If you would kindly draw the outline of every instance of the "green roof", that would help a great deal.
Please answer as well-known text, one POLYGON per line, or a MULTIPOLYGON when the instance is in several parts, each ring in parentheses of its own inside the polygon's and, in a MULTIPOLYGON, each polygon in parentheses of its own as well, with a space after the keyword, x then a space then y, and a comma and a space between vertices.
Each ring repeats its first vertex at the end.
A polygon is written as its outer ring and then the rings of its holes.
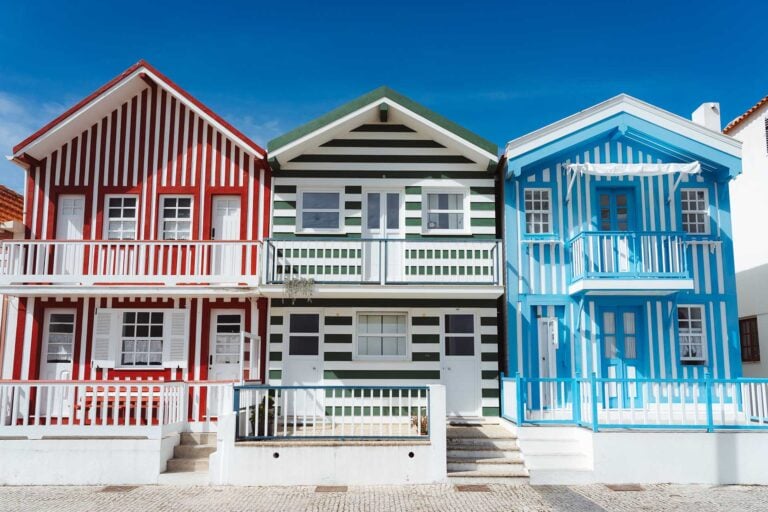
POLYGON ((267 147, 270 152, 278 149, 339 119, 375 101, 386 97, 467 141, 494 155, 498 155, 498 149, 497 145, 468 130, 393 90, 386 86, 382 86, 347 103, 311 121, 268 142, 267 147))

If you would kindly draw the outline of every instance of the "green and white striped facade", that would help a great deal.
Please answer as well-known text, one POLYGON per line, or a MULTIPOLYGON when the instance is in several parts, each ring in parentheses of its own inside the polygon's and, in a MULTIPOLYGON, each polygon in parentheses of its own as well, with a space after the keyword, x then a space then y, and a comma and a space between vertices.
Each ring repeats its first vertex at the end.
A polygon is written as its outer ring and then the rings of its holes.
POLYGON ((439 383, 446 384, 449 415, 497 415, 499 411, 499 354, 501 321, 497 314, 503 290, 497 184, 497 149, 494 145, 387 88, 377 89, 269 143, 273 199, 271 239, 267 244, 265 294, 271 297, 268 331, 268 375, 270 385, 415 385, 439 383), (304 228, 302 215, 314 194, 338 194, 338 213, 321 213, 340 220, 330 228, 304 228), (398 353, 379 356, 366 353, 368 323, 385 317, 400 324, 392 341, 398 353), (303 333, 292 332, 291 315, 317 315, 318 321, 309 335, 321 339, 316 356, 291 355, 291 336, 302 338, 303 333), (312 278, 314 286, 311 298, 287 299, 285 282, 293 277, 312 278), (458 335, 466 345, 474 339, 472 355, 459 356, 453 343, 458 335), (455 334, 460 319, 462 334, 455 334))

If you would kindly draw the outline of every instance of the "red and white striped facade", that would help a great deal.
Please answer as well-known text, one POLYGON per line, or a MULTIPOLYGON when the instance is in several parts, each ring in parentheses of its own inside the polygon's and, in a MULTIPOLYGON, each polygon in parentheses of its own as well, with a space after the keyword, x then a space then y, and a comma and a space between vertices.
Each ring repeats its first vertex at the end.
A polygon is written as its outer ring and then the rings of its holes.
MULTIPOLYGON (((136 241, 159 241, 160 198, 170 195, 192 197, 191 242, 212 239, 212 204, 217 195, 240 198, 239 241, 260 241, 269 234, 270 174, 265 151, 142 60, 14 148, 14 160, 26 169, 24 220, 28 240, 52 240, 57 238, 57 205, 61 195, 84 197, 82 239, 88 241, 105 240, 105 205, 109 195, 132 195, 137 197, 136 241)), ((267 301, 259 297, 256 288, 235 284, 222 289, 221 295, 211 286, 159 285, 147 283, 143 289, 140 278, 130 285, 130 293, 120 293, 121 282, 88 284, 76 288, 52 284, 5 286, 3 292, 18 297, 12 301, 5 332, 6 340, 0 379, 40 379, 44 324, 47 310, 73 310, 75 315, 71 378, 75 380, 111 378, 126 379, 207 380, 212 332, 211 321, 213 311, 241 313, 243 331, 260 336, 262 346, 266 343, 267 301), (98 368, 92 362, 96 310, 105 308, 119 310, 187 310, 185 362, 174 367, 98 368)), ((256 275, 259 262, 257 246, 243 253, 240 274, 256 275)), ((85 274, 97 252, 86 245, 83 253, 85 274)), ((188 262, 194 258, 194 252, 179 259, 188 262)))

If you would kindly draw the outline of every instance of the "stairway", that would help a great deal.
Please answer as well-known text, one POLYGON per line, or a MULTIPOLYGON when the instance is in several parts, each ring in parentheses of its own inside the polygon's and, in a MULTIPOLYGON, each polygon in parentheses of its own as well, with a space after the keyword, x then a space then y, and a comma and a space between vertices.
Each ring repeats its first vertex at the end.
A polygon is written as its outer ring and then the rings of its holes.
POLYGON ((536 485, 570 485, 589 484, 594 482, 594 478, 591 441, 592 432, 581 428, 564 426, 544 426, 542 427, 526 427, 518 430, 518 443, 524 456, 525 464, 529 472, 531 484, 536 485))
POLYGON ((457 484, 512 483, 528 483, 528 475, 515 435, 491 418, 481 418, 479 419, 449 419, 447 429, 447 470, 450 483, 457 484))
POLYGON ((208 485, 208 479, 209 456, 216 451, 216 433, 182 433, 179 445, 174 448, 174 457, 168 460, 166 472, 160 475, 159 483, 169 485, 208 485))

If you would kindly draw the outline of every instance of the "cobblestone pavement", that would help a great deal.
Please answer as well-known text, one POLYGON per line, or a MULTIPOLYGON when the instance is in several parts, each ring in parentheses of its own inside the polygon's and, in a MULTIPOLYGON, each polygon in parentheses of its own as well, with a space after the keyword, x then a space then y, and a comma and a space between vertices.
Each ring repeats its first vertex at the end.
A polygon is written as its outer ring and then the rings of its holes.
POLYGON ((176 511, 334 511, 441 511, 482 512, 505 511, 693 511, 700 512, 725 510, 732 512, 768 510, 768 487, 668 485, 643 486, 639 491, 617 491, 601 485, 562 487, 549 486, 533 487, 526 485, 488 485, 488 491, 463 492, 451 485, 429 485, 423 486, 352 487, 345 492, 316 492, 316 487, 192 487, 158 486, 122 487, 0 487, 0 511, 50 511, 61 512, 84 511, 136 511, 145 512, 176 511))

